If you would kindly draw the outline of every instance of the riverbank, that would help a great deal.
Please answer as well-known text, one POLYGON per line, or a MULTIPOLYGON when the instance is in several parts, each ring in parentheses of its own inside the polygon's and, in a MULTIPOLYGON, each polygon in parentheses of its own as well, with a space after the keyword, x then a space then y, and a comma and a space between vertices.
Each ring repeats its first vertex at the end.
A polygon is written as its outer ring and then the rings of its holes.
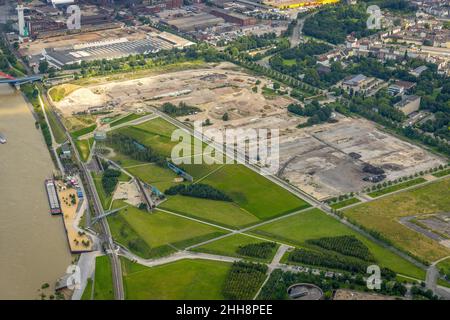
POLYGON ((7 85, 0 85, 0 131, 7 137, 8 142, 0 147, 0 268, 2 272, 0 276, 0 299, 38 299, 41 286, 46 283, 50 284, 49 292, 57 279, 65 273, 67 267, 71 262, 71 257, 60 217, 52 217, 49 212, 49 208, 43 184, 44 180, 52 174, 54 166, 41 133, 35 126, 35 120, 26 102, 20 92, 7 85))

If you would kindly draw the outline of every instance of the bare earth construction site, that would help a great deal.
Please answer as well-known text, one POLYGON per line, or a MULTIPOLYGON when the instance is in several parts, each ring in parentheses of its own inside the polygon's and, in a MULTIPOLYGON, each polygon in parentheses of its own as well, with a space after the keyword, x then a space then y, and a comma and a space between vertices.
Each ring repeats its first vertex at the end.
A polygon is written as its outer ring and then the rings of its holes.
POLYGON ((251 128, 280 129, 280 168, 278 175, 318 199, 323 200, 345 193, 359 191, 373 183, 362 180, 369 175, 361 169, 366 163, 384 169, 387 180, 393 180, 444 164, 444 160, 417 146, 411 144, 379 130, 373 123, 362 119, 336 115, 336 123, 327 123, 305 128, 296 128, 307 119, 292 115, 287 110, 288 105, 296 101, 287 95, 279 95, 271 91, 272 82, 267 79, 249 75, 233 64, 222 63, 213 67, 210 65, 192 70, 186 70, 156 75, 138 79, 83 87, 73 92, 55 104, 64 117, 92 110, 107 109, 114 112, 134 110, 138 107, 159 106, 168 101, 177 105, 180 101, 199 108, 203 111, 193 115, 179 117, 180 121, 189 122, 210 119, 212 128, 251 128), (229 120, 223 122, 222 117, 226 112, 229 116, 229 120))

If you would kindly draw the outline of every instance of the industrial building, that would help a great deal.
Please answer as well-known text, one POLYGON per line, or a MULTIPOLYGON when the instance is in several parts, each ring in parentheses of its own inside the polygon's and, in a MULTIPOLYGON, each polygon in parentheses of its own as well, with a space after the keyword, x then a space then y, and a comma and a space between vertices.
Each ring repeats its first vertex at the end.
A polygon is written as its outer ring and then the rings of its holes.
POLYGON ((340 0, 270 0, 266 1, 263 1, 264 4, 284 10, 285 9, 291 9, 303 7, 318 6, 328 4, 334 4, 340 2, 340 0))
POLYGON ((216 26, 224 23, 225 21, 224 19, 207 13, 201 13, 184 17, 167 20, 163 20, 162 22, 180 31, 185 32, 189 32, 193 31, 207 29, 205 28, 216 26))
POLYGON ((163 34, 161 35, 150 35, 146 37, 148 38, 130 41, 126 38, 122 38, 105 41, 95 42, 72 46, 68 48, 50 48, 44 49, 42 55, 51 65, 57 68, 61 68, 65 65, 78 64, 84 61, 91 61, 105 59, 113 59, 125 57, 130 55, 156 53, 161 50, 169 50, 175 47, 184 47, 193 43, 183 40, 181 45, 176 44, 176 37, 172 35, 168 37, 163 34))
POLYGON ((395 106, 397 108, 401 111, 406 115, 408 115, 414 112, 419 110, 420 106, 421 99, 420 97, 415 95, 410 95, 412 96, 404 96, 402 100, 403 101, 398 102, 395 106))
POLYGON ((215 16, 223 18, 226 22, 237 24, 241 26, 244 26, 253 25, 257 23, 257 19, 241 14, 228 10, 217 9, 213 9, 210 13, 215 16))

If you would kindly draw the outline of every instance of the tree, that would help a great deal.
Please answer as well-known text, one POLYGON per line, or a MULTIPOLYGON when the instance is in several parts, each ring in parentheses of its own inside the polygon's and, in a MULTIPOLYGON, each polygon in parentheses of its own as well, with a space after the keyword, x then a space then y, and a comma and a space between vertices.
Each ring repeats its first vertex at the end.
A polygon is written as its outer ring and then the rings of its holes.
POLYGON ((38 67, 40 73, 46 73, 48 71, 49 67, 49 63, 45 60, 44 60, 40 62, 39 67, 39 69, 38 67))
POLYGON ((227 112, 225 112, 222 117, 223 122, 224 121, 228 121, 229 120, 229 116, 227 112))

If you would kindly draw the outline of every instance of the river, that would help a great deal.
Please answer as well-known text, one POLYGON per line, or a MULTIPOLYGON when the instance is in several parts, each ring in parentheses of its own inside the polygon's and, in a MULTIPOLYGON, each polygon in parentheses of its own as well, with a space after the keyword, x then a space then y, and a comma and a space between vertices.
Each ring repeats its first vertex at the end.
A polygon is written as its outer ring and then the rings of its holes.
POLYGON ((0 144, 0 299, 39 299, 39 290, 44 283, 48 283, 51 287, 47 290, 47 297, 56 280, 64 274, 67 267, 71 263, 71 258, 61 216, 51 216, 44 187, 44 179, 51 176, 54 167, 41 132, 35 128, 35 121, 30 109, 20 93, 8 85, 0 84, 0 131, 7 139, 7 144, 0 144))

